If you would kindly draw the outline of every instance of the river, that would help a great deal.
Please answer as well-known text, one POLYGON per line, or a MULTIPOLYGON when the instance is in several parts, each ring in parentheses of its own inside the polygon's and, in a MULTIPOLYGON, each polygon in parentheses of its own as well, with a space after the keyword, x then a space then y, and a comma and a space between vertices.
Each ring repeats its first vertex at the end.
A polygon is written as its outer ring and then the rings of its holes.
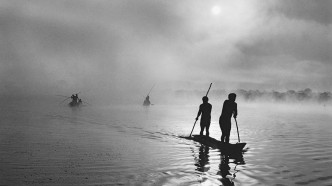
MULTIPOLYGON (((2 104, 0 115, 0 185, 184 185, 231 185, 242 186, 273 185, 277 186, 302 185, 332 185, 332 111, 331 106, 289 104, 285 105, 274 103, 244 103, 238 102, 239 108, 238 123, 241 142, 247 143, 243 156, 235 159, 225 157, 220 150, 206 147, 194 141, 188 140, 180 137, 189 136, 197 113, 198 105, 153 105, 149 107, 127 105, 123 106, 94 106, 89 105, 74 110, 64 105, 52 104, 52 106, 44 104, 7 102, 2 104)), ((219 116, 221 109, 221 104, 213 103, 213 109, 210 136, 219 140, 221 134, 218 123, 219 116)), ((235 144, 238 140, 236 128, 233 119, 231 135, 231 142, 235 144)), ((199 124, 197 124, 193 133, 199 133, 199 124)))

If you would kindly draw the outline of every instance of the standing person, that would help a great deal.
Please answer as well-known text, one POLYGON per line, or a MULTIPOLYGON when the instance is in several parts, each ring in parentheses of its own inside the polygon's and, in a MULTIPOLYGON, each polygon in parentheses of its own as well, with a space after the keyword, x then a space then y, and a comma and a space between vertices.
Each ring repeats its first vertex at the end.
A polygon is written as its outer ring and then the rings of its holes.
POLYGON ((77 103, 78 99, 78 94, 76 94, 75 96, 75 100, 77 103))
POLYGON ((228 96, 228 100, 226 100, 224 101, 221 115, 219 119, 219 124, 222 132, 221 141, 222 142, 229 143, 229 139, 231 128, 231 120, 232 114, 235 119, 237 116, 237 103, 235 102, 236 98, 236 94, 234 93, 230 93, 228 96))
POLYGON ((149 106, 151 103, 149 99, 149 96, 147 96, 143 103, 144 106, 149 106))
POLYGON ((209 136, 209 130, 211 119, 211 114, 212 106, 209 102, 208 104, 208 97, 206 96, 205 95, 202 99, 203 103, 200 105, 198 113, 196 119, 197 120, 200 115, 202 115, 201 117, 200 124, 201 128, 200 135, 203 135, 204 128, 206 128, 206 136, 209 136))
POLYGON ((72 101, 72 102, 76 102, 75 99, 75 95, 73 93, 71 97, 72 101))

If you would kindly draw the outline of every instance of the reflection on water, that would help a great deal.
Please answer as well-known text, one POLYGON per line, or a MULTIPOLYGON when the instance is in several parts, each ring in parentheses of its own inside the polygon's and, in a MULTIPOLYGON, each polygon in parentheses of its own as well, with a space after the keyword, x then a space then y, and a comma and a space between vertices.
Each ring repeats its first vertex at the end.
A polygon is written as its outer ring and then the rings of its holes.
MULTIPOLYGON (((237 154, 236 156, 232 155, 234 156, 227 155, 218 150, 220 159, 220 161, 216 175, 219 175, 220 177, 219 179, 221 184, 225 186, 233 186, 235 185, 234 180, 236 178, 236 174, 239 170, 236 169, 237 165, 243 165, 245 164, 244 159, 242 154, 237 154), (231 171, 230 163, 230 159, 234 160, 233 161, 232 164, 234 164, 234 167, 231 171)), ((205 145, 201 145, 199 148, 199 152, 198 157, 194 156, 195 163, 196 169, 194 170, 204 173, 208 172, 210 169, 209 157, 210 157, 209 153, 210 147, 209 147, 205 145)))
MULTIPOLYGON (((220 179, 223 185, 227 186, 231 186, 234 185, 233 179, 234 180, 236 176, 235 173, 236 173, 235 171, 232 175, 230 172, 229 160, 229 156, 227 155, 220 155, 220 159, 219 170, 217 174, 222 176, 222 178, 220 179), (230 178, 229 176, 234 176, 230 178)), ((234 171, 236 167, 237 166, 235 166, 234 171)))
POLYGON ((198 168, 194 169, 201 172, 205 172, 209 171, 209 147, 204 145, 201 145, 199 148, 199 155, 197 159, 195 156, 195 163, 196 161, 195 166, 198 168))
MULTIPOLYGON (((241 140, 247 143, 249 150, 240 156, 227 156, 217 149, 211 149, 197 142, 178 137, 190 135, 197 107, 185 106, 154 106, 147 109, 142 107, 83 107, 76 110, 66 107, 48 108, 50 107, 18 106, 12 105, 0 110, 1 127, 0 134, 0 185, 134 185, 269 185, 332 185, 332 143, 331 112, 315 108, 315 112, 308 112, 298 109, 286 110, 269 106, 239 107, 241 114, 238 119, 241 140)), ((210 130, 210 136, 220 140, 220 129, 218 123, 219 113, 221 109, 216 106, 212 114, 212 120, 210 130)), ((237 143, 236 128, 231 135, 231 143, 237 143)), ((197 134, 200 128, 195 128, 193 134, 197 134)))

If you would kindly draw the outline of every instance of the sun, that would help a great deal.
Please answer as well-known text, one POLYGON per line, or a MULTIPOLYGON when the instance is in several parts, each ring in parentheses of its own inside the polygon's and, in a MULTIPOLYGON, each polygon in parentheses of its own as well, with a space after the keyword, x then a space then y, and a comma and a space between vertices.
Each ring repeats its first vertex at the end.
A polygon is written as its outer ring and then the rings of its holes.
POLYGON ((215 15, 216 15, 220 14, 221 10, 219 6, 213 6, 211 9, 211 13, 215 15))

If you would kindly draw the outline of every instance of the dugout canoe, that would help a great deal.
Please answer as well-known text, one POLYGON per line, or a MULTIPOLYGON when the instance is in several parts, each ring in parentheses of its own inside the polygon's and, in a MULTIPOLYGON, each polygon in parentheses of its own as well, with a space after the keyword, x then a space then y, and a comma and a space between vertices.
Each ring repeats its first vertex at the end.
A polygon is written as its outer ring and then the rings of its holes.
POLYGON ((192 135, 192 136, 188 138, 191 139, 195 141, 210 147, 214 149, 219 149, 224 152, 233 153, 241 153, 243 150, 246 144, 247 143, 237 143, 233 144, 229 143, 222 143, 222 142, 215 139, 214 138, 202 135, 192 135))

